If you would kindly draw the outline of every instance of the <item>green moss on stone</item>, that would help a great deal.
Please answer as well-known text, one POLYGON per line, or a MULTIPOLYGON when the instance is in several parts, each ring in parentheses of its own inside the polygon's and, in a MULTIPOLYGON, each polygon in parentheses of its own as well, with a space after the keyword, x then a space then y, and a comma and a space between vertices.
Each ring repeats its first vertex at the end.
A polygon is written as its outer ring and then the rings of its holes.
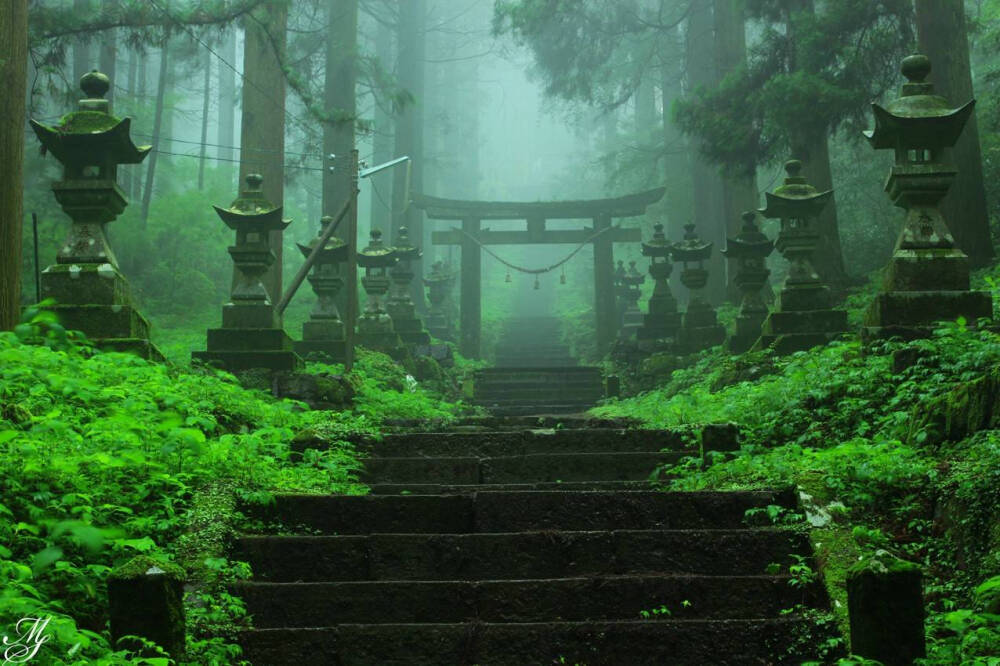
POLYGON ((122 121, 117 117, 96 111, 76 111, 61 118, 57 127, 61 132, 71 134, 86 134, 106 132, 118 125, 122 121))
POLYGON ((186 576, 185 570, 176 564, 163 560, 147 556, 137 556, 126 563, 114 569, 109 576, 114 580, 127 580, 144 579, 151 568, 157 568, 163 571, 165 575, 178 580, 184 580, 186 576))

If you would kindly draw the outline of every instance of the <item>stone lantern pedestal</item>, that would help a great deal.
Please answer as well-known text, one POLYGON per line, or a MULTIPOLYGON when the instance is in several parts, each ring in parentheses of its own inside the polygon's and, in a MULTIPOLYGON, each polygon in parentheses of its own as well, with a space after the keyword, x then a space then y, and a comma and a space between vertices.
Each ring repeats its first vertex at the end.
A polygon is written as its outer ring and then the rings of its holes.
POLYGON ((987 292, 970 291, 970 273, 968 257, 956 244, 939 207, 958 172, 947 164, 946 150, 954 146, 973 112, 975 101, 954 110, 943 97, 935 95, 933 84, 924 81, 931 71, 931 62, 924 56, 916 55, 903 60, 902 71, 909 81, 903 87, 901 98, 884 107, 873 105, 876 127, 865 135, 875 149, 894 149, 895 162, 885 189, 895 205, 906 210, 906 219, 887 271, 883 289, 866 313, 862 336, 866 339, 897 336, 909 339, 930 335, 936 322, 964 318, 973 326, 979 318, 992 318, 992 298, 987 292))
POLYGON ((385 246, 382 241, 382 231, 374 229, 368 246, 358 252, 358 265, 365 269, 362 285, 367 296, 366 308, 358 320, 356 344, 371 350, 384 352, 396 359, 405 354, 402 340, 393 326, 393 322, 381 301, 389 291, 391 284, 391 279, 387 271, 399 261, 394 248, 385 246))
POLYGON ((411 267, 411 261, 422 256, 421 250, 410 243, 407 227, 401 227, 394 247, 398 262, 390 270, 391 285, 389 298, 386 305, 386 310, 392 320, 394 328, 403 342, 412 346, 430 344, 430 335, 424 329, 422 320, 416 315, 415 306, 411 297, 411 285, 415 275, 411 267))
POLYGON ((728 247, 723 253, 727 258, 734 259, 737 265, 737 272, 734 282, 742 294, 741 310, 736 320, 736 331, 727 341, 727 349, 734 354, 741 354, 749 350, 761 335, 763 324, 769 313, 768 308, 761 294, 770 274, 765 264, 765 259, 773 252, 774 244, 756 226, 756 214, 751 211, 743 213, 743 227, 737 236, 728 239, 728 247))
POLYGON ((641 286, 645 281, 645 276, 639 272, 636 266, 637 262, 631 261, 627 272, 622 276, 623 292, 625 307, 623 315, 623 322, 620 337, 625 340, 634 340, 638 331, 643 325, 644 319, 638 304, 641 297, 641 286))
POLYGON ((682 316, 678 309, 677 302, 672 293, 668 281, 673 269, 670 259, 672 248, 664 233, 664 225, 657 223, 654 227, 653 239, 642 244, 642 253, 651 259, 649 273, 655 283, 654 290, 648 302, 648 313, 644 316, 642 325, 636 332, 638 341, 675 340, 682 323, 682 316))
POLYGON ((448 314, 447 306, 448 298, 455 281, 454 275, 447 270, 443 262, 437 260, 432 267, 431 273, 423 280, 428 292, 428 301, 430 305, 427 321, 427 327, 430 334, 437 339, 455 342, 455 333, 451 319, 448 314))
POLYGON ((678 353, 693 353, 723 344, 726 337, 725 328, 718 321, 716 311, 705 299, 701 292, 708 284, 709 273, 704 267, 704 262, 710 258, 714 243, 702 241, 695 232, 695 225, 689 224, 684 226, 686 231, 684 240, 673 245, 671 252, 674 261, 684 265, 680 277, 682 284, 689 289, 691 293, 687 309, 683 317, 675 347, 678 353))
POLYGON ((787 354, 826 344, 847 331, 847 312, 832 308, 832 299, 829 287, 823 283, 812 263, 812 257, 820 237, 813 224, 833 195, 832 191, 820 193, 801 176, 802 163, 795 159, 785 164, 787 175, 784 184, 771 193, 766 193, 768 207, 760 212, 767 219, 781 219, 781 229, 775 246, 789 262, 789 270, 774 309, 764 322, 760 338, 752 347, 753 351, 772 348, 779 354, 787 354))
POLYGON ((63 180, 52 184, 53 194, 71 221, 69 233, 57 255, 55 264, 46 268, 40 275, 41 298, 57 301, 52 308, 64 328, 82 331, 100 348, 132 352, 149 359, 163 360, 163 356, 149 340, 150 325, 134 306, 128 282, 120 271, 106 233, 106 225, 115 220, 126 207, 127 201, 117 182, 117 165, 142 163, 151 147, 136 147, 130 137, 130 119, 119 119, 112 115, 109 102, 104 97, 112 84, 105 75, 95 71, 82 77, 81 86, 86 98, 79 101, 78 110, 66 115, 57 126, 50 127, 31 120, 31 126, 46 151, 52 154, 64 167, 63 180))
MULTIPOLYGON (((336 303, 336 298, 346 282, 341 275, 341 265, 347 260, 348 246, 344 240, 332 236, 319 253, 308 279, 317 299, 308 321, 303 323, 302 340, 294 342, 294 351, 305 359, 325 362, 342 363, 345 358, 345 336, 344 325, 336 303)), ((306 244, 297 244, 298 249, 307 259, 319 243, 319 235, 306 244)), ((325 215, 322 219, 320 233, 333 222, 333 218, 325 215)))
POLYGON ((275 371, 291 371, 301 368, 302 360, 293 350, 293 342, 284 330, 271 299, 261 279, 276 258, 269 244, 269 232, 285 230, 291 220, 282 220, 282 208, 274 206, 263 196, 261 175, 249 175, 246 180, 246 187, 229 208, 215 207, 216 212, 225 224, 236 232, 236 244, 227 249, 236 266, 236 279, 231 295, 231 301, 223 306, 221 328, 207 330, 207 351, 193 353, 191 358, 222 367, 233 374, 253 369, 275 371))

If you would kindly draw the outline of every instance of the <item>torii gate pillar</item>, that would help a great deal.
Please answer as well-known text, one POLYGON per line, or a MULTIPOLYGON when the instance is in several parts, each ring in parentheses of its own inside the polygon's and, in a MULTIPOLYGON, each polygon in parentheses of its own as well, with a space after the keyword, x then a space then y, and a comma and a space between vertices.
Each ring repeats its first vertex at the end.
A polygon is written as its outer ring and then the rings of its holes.
POLYGON ((473 239, 479 235, 480 227, 480 220, 472 218, 462 220, 462 229, 464 233, 461 243, 460 323, 460 352, 465 358, 476 359, 481 358, 481 327, 482 295, 481 291, 482 269, 482 252, 480 247, 473 239))
MULTIPOLYGON (((616 337, 616 324, 614 282, 613 237, 606 233, 595 238, 593 242, 595 290, 595 304, 597 347, 599 355, 603 356, 610 348, 616 337)), ((594 217, 594 229, 595 233, 608 229, 612 222, 609 216, 594 217)))

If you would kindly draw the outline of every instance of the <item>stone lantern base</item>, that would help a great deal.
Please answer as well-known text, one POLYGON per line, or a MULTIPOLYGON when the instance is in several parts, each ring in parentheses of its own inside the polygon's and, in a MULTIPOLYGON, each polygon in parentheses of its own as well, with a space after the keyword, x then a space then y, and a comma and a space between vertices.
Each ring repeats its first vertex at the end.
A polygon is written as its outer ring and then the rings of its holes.
POLYGON ((761 328, 760 338, 751 346, 751 351, 759 351, 770 348, 779 354, 789 354, 827 344, 848 331, 847 311, 832 309, 830 289, 824 285, 808 283, 784 287, 779 295, 775 310, 768 315, 761 328))
POLYGON ((415 309, 412 303, 396 304, 390 302, 386 307, 392 321, 393 328, 406 345, 430 345, 430 335, 424 328, 423 322, 415 313, 415 309))
POLYGON ((356 345, 363 347, 370 350, 384 353, 397 360, 401 360, 409 355, 400 336, 395 330, 392 320, 388 315, 381 313, 377 315, 365 314, 358 320, 358 333, 355 341, 356 345))
POLYGON ((736 320, 736 329, 733 335, 726 340, 726 350, 732 354, 742 354, 750 350, 761 336, 763 325, 767 316, 767 312, 762 312, 757 316, 739 314, 736 320))
POLYGON ((294 351, 305 360, 329 363, 343 363, 346 358, 346 345, 343 324, 339 319, 322 320, 318 319, 311 319, 303 324, 302 341, 294 341, 294 351))
POLYGON ((427 320, 427 330, 432 337, 441 340, 455 342, 455 332, 448 318, 445 314, 431 312, 427 320))
POLYGON ((40 276, 41 299, 54 299, 57 303, 48 309, 55 313, 64 328, 83 332, 100 349, 133 353, 149 360, 164 361, 164 356, 150 341, 150 325, 147 319, 133 307, 128 283, 118 269, 109 263, 83 263, 79 264, 55 264, 45 269, 40 276))
POLYGON ((236 373, 254 369, 263 369, 273 371, 293 371, 302 368, 302 360, 293 349, 293 341, 281 327, 277 326, 273 306, 260 304, 230 304, 223 306, 223 328, 207 330, 207 351, 192 353, 192 359, 236 373))
POLYGON ((683 317, 683 323, 678 333, 676 347, 678 353, 696 353, 702 350, 723 344, 726 338, 726 331, 724 326, 718 322, 715 308, 703 301, 692 301, 683 317))
POLYGON ((862 333, 863 340, 894 337, 913 339, 931 336, 937 322, 957 320, 960 316, 974 326, 979 318, 991 318, 993 314, 992 298, 989 293, 969 290, 969 269, 967 256, 958 249, 897 250, 889 266, 885 291, 878 294, 866 313, 862 333))

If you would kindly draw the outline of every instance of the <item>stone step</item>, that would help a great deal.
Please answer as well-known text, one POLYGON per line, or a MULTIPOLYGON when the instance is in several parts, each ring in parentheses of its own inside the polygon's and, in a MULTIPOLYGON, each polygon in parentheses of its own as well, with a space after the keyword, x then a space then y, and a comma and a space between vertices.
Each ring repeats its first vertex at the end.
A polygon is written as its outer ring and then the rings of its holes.
POLYGON ((502 417, 547 416, 576 415, 582 415, 595 406, 596 401, 589 401, 584 403, 564 404, 559 403, 543 404, 524 404, 513 402, 502 405, 494 403, 479 405, 488 409, 492 415, 502 417))
POLYGON ((488 458, 461 457, 445 458, 411 457, 368 458, 360 479, 366 483, 418 483, 423 482, 449 484, 489 484, 576 481, 631 481, 648 479, 659 465, 678 462, 685 454, 676 452, 618 452, 612 453, 544 453, 488 458))
POLYGON ((243 598, 253 619, 253 626, 258 629, 330 626, 347 623, 391 624, 408 623, 516 622, 618 620, 639 620, 642 612, 665 607, 677 619, 730 619, 778 616, 782 610, 803 603, 812 603, 820 599, 821 586, 802 591, 789 585, 789 576, 708 576, 650 575, 523 580, 475 581, 387 581, 295 583, 237 583, 231 590, 243 598))
POLYGON ((381 534, 342 536, 244 536, 237 541, 235 558, 250 562, 256 581, 291 582, 406 580, 511 580, 640 574, 644 573, 747 576, 762 575, 770 563, 790 564, 792 553, 807 555, 811 550, 805 534, 781 528, 720 530, 634 530, 468 534, 381 534))
MULTIPOLYGON (((380 441, 359 442, 358 449, 377 457, 407 457, 422 456, 461 457, 465 456, 490 457, 545 453, 583 453, 648 452, 690 450, 696 434, 678 430, 572 429, 544 429, 486 433, 408 433, 387 435, 380 441)), ((735 428, 727 425, 706 425, 702 430, 728 435, 735 444, 737 432, 735 428)))
POLYGON ((598 399, 604 397, 603 387, 598 383, 592 382, 569 384, 542 382, 535 383, 527 382, 493 383, 477 386, 474 394, 478 398, 488 398, 492 397, 521 399, 525 401, 537 398, 548 399, 564 396, 566 400, 572 400, 577 398, 590 399, 598 399))
POLYGON ((463 484, 383 483, 369 484, 371 494, 378 495, 472 494, 476 492, 493 491, 501 492, 526 491, 593 491, 600 490, 626 492, 635 491, 647 491, 657 489, 657 482, 646 480, 639 481, 609 481, 601 482, 583 481, 579 482, 569 481, 528 483, 480 484, 463 484))
POLYGON ((508 666, 560 664, 583 664, 607 666, 744 666, 774 663, 793 664, 816 656, 802 646, 801 635, 813 629, 811 624, 794 616, 776 619, 700 620, 434 624, 344 624, 333 628, 265 629, 247 632, 240 638, 250 662, 272 666, 316 664, 335 664, 339 666, 508 666))
POLYGON ((547 491, 523 492, 480 492, 470 495, 347 496, 303 494, 278 494, 273 505, 246 507, 251 514, 264 520, 280 522, 284 527, 297 526, 327 534, 514 532, 526 530, 574 530, 736 528, 742 526, 746 510, 774 504, 792 508, 797 504, 794 492, 785 491, 698 492, 686 493, 639 492, 623 494, 610 491, 576 492, 547 491))

